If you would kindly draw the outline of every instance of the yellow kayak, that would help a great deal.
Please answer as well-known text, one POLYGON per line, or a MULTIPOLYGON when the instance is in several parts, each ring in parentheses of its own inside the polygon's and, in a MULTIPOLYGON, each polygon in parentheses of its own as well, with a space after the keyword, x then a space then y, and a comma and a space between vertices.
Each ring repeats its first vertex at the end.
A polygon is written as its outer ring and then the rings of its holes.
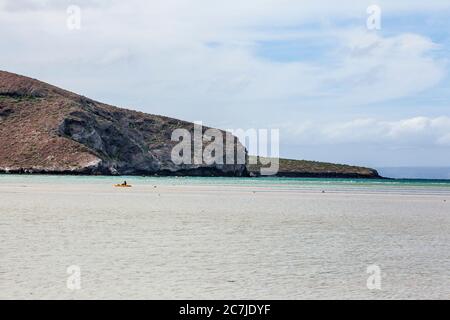
POLYGON ((115 186, 114 184, 114 187, 125 188, 130 188, 133 186, 129 185, 116 184, 115 186))

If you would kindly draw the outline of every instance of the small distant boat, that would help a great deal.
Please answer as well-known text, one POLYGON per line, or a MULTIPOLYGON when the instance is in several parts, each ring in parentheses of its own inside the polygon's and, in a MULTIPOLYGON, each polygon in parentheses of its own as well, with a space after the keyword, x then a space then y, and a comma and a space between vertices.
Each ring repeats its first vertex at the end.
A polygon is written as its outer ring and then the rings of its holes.
POLYGON ((126 183, 128 182, 124 181, 122 184, 118 184, 114 185, 114 187, 125 188, 130 188, 133 186, 126 183))

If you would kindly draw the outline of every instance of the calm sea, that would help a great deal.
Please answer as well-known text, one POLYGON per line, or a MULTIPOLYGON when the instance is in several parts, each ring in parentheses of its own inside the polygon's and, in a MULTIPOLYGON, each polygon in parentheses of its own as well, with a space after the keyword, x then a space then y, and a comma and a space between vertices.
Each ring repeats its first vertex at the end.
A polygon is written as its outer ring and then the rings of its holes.
POLYGON ((450 298, 450 181, 433 180, 282 179, 278 178, 241 179, 231 178, 109 177, 0 175, 0 299, 133 299, 386 299, 435 298, 446 299, 450 298), (124 180, 135 187, 127 189, 113 188, 124 180))
POLYGON ((110 176, 68 176, 46 175, 0 175, 0 183, 9 184, 60 184, 64 185, 77 184, 95 184, 100 185, 122 183, 124 180, 131 184, 147 186, 160 185, 166 186, 183 185, 209 185, 216 186, 269 187, 273 189, 308 191, 343 192, 384 193, 394 193, 406 194, 410 193, 419 194, 445 194, 450 193, 450 180, 428 179, 338 179, 334 178, 330 179, 320 178, 285 178, 271 177, 249 178, 209 177, 151 177, 129 176, 112 177, 110 176))

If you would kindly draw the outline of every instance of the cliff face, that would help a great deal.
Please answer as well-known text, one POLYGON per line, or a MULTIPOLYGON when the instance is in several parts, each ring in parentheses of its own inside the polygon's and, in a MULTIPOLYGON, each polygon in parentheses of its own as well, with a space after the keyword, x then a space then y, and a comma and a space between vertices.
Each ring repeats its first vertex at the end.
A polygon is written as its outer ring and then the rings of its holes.
MULTIPOLYGON (((148 175, 152 174, 169 175, 192 175, 241 176, 246 175, 246 168, 244 164, 206 165, 175 165, 171 159, 171 151, 176 142, 170 141, 173 130, 182 128, 193 132, 194 125, 188 122, 119 108, 97 102, 33 79, 6 72, 0 71, 0 172, 10 172, 92 174, 148 175)), ((242 147, 236 139, 234 148, 242 147)))
MULTIPOLYGON (((178 142, 171 141, 172 133, 175 129, 187 129, 193 138, 194 124, 187 122, 161 116, 151 115, 106 105, 33 79, 6 72, 0 71, 0 173, 100 174, 105 175, 154 175, 233 176, 259 176, 263 165, 251 164, 176 165, 172 162, 171 155, 172 149, 178 142)), ((374 169, 307 161, 280 159, 278 177, 379 178, 378 174, 374 169)), ((228 152, 232 152, 235 159, 238 150, 244 150, 247 159, 245 148, 234 137, 234 148, 224 148, 224 160, 229 158, 228 152)))

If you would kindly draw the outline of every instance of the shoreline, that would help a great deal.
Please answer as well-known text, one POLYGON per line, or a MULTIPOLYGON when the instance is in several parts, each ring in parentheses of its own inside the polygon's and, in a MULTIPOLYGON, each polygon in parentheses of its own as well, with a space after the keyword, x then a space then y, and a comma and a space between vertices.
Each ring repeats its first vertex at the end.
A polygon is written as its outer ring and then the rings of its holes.
MULTIPOLYGON (((364 189, 353 190, 331 183, 309 186, 304 190, 287 178, 284 184, 257 183, 258 179, 248 180, 226 179, 231 183, 202 184, 206 179, 180 179, 154 179, 130 181, 134 188, 120 189, 113 187, 114 176, 101 179, 46 179, 30 175, 31 178, 4 179, 0 186, 0 197, 2 257, 0 291, 0 298, 85 299, 225 299, 326 299, 338 296, 349 299, 423 298, 442 298, 450 295, 450 260, 446 258, 450 248, 449 218, 450 188, 444 194, 394 193, 392 187, 383 188, 389 193, 366 194, 364 189), (367 289, 367 265, 379 265, 383 273, 383 290, 374 292, 367 289), (80 291, 70 291, 66 289, 67 268, 73 265, 81 267, 82 286, 80 291)), ((441 190, 434 187, 424 187, 419 190, 441 190)))
POLYGON ((296 176, 281 176, 277 175, 271 176, 252 176, 248 175, 244 176, 232 176, 224 175, 220 176, 198 175, 163 175, 159 174, 149 175, 130 174, 124 175, 102 174, 91 174, 72 172, 67 172, 63 173, 57 172, 34 172, 32 173, 20 171, 17 172, 0 170, 0 176, 56 176, 61 177, 65 176, 70 177, 84 177, 88 178, 93 177, 127 177, 150 178, 155 178, 159 177, 164 178, 170 177, 187 178, 225 178, 248 179, 263 179, 270 178, 277 179, 275 178, 286 179, 333 179, 366 180, 373 181, 377 180, 384 181, 410 181, 439 182, 450 183, 450 179, 435 179, 413 178, 394 178, 378 176, 380 177, 367 177, 359 176, 355 177, 351 176, 345 176, 341 177, 335 176, 316 176, 312 175, 296 176))
POLYGON ((37 175, 60 176, 79 176, 94 177, 98 176, 109 177, 122 177, 126 176, 133 177, 209 177, 213 178, 217 177, 240 178, 264 178, 268 177, 279 178, 307 178, 340 179, 357 179, 380 180, 396 180, 392 178, 379 176, 369 176, 353 174, 345 174, 299 173, 280 173, 275 175, 267 176, 251 174, 240 175, 226 174, 209 175, 207 174, 203 175, 199 174, 183 174, 183 172, 161 172, 153 174, 127 174, 123 175, 109 174, 90 174, 85 172, 67 171, 59 172, 61 171, 41 171, 37 170, 29 172, 33 170, 10 170, 0 169, 0 175, 37 175))
POLYGON ((350 197, 362 195, 373 196, 408 196, 412 197, 425 196, 433 196, 442 197, 445 202, 450 196, 450 181, 434 180, 407 180, 341 179, 301 178, 296 179, 275 177, 259 178, 207 177, 152 176, 148 177, 119 176, 39 175, 0 175, 0 192, 8 193, 15 192, 38 192, 42 190, 53 193, 64 192, 84 192, 88 191, 93 194, 98 193, 123 193, 131 195, 145 194, 147 192, 189 193, 194 192, 200 193, 222 192, 226 193, 233 192, 268 194, 279 194, 288 193, 294 195, 320 195, 324 198, 328 195, 339 195, 350 197), (122 182, 124 179, 133 187, 126 190, 113 189, 114 185, 122 182))

